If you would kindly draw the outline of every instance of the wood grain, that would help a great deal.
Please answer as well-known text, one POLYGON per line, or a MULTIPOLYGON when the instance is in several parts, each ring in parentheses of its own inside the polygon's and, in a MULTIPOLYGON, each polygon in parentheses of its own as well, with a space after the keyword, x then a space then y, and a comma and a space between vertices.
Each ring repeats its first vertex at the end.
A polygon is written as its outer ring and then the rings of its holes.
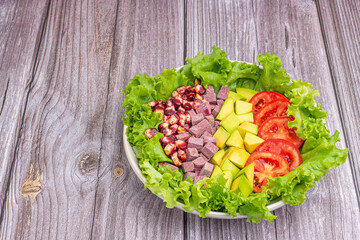
MULTIPOLYGON (((340 116, 327 59, 316 7, 314 1, 288 1, 279 3, 275 1, 257 1, 255 9, 259 52, 273 52, 281 58, 285 67, 295 79, 303 78, 303 80, 313 83, 315 88, 320 91, 321 96, 318 100, 330 114, 327 120, 328 127, 333 133, 336 128, 343 133, 340 116)), ((359 225, 354 226, 353 222, 360 217, 349 161, 340 167, 330 171, 326 177, 319 183, 312 193, 310 198, 303 204, 297 207, 286 207, 274 212, 279 216, 276 222, 278 239, 355 239, 360 230, 359 225)), ((345 147, 344 135, 340 135, 342 141, 339 145, 341 149, 345 147)))
POLYGON ((139 181, 129 165, 124 151, 122 138, 123 124, 121 119, 123 115, 121 106, 125 96, 120 92, 134 75, 145 73, 151 75, 160 74, 163 69, 182 65, 184 58, 184 10, 183 1, 130 1, 121 3, 118 7, 118 14, 108 87, 108 94, 101 150, 100 154, 101 158, 96 197, 96 205, 92 235, 92 239, 183 239, 184 231, 183 212, 177 209, 167 209, 161 199, 154 195, 148 190, 144 190, 143 184, 139 181), (122 176, 116 177, 113 172, 117 168, 121 168, 125 171, 122 176))
POLYGON ((46 24, 34 70, 33 81, 23 121, 23 131, 21 135, 7 199, 5 203, 4 217, 0 231, 1 239, 89 239, 91 233, 96 185, 106 100, 111 51, 112 50, 116 11, 116 2, 54 1, 50 5, 46 24))
POLYGON ((39 45, 39 40, 47 10, 47 2, 5 1, 0 2, 0 146, 1 144, 0 153, 1 158, 0 163, 0 224, 3 214, 3 205, 7 190, 10 176, 12 172, 12 165, 16 151, 16 147, 22 124, 22 117, 26 104, 27 96, 32 78, 34 63, 39 45))

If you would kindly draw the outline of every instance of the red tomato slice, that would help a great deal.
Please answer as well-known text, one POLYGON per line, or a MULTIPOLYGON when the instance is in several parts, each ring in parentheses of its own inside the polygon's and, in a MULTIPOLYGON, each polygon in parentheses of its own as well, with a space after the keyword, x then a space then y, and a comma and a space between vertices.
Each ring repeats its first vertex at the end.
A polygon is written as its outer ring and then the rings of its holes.
POLYGON ((288 141, 292 143, 298 148, 300 148, 304 141, 296 135, 295 130, 295 128, 289 129, 288 124, 288 122, 292 120, 292 118, 290 117, 274 117, 265 121, 260 128, 258 134, 259 137, 265 140, 272 139, 282 139, 288 141))
POLYGON ((300 153, 297 147, 293 144, 285 140, 279 139, 270 139, 268 140, 267 140, 257 147, 255 151, 268 152, 276 153, 282 155, 287 161, 290 167, 290 171, 294 170, 297 167, 301 164, 301 158, 300 153))
POLYGON ((269 103, 259 110, 255 116, 254 114, 254 123, 260 127, 266 120, 272 117, 278 117, 285 116, 287 110, 290 103, 288 100, 284 101, 285 100, 276 100, 274 101, 269 103))
POLYGON ((288 162, 282 155, 275 153, 258 151, 251 154, 247 161, 245 166, 253 162, 254 162, 254 175, 253 192, 262 192, 261 186, 267 186, 268 181, 267 178, 273 178, 279 176, 284 176, 290 171, 288 162))
POLYGON ((252 111, 254 115, 262 108, 267 104, 276 100, 281 100, 288 101, 288 99, 284 96, 276 92, 270 91, 263 91, 256 94, 251 98, 249 102, 252 104, 253 104, 252 109, 252 111))

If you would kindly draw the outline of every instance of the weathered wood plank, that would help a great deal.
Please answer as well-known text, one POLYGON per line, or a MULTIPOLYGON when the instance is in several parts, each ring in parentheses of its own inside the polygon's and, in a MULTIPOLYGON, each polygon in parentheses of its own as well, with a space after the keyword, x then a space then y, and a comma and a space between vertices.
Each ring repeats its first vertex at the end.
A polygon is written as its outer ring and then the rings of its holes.
MULTIPOLYGON (((253 3, 249 1, 188 1, 187 6, 187 56, 192 57, 199 51, 209 53, 212 45, 216 45, 229 54, 228 58, 250 62, 254 62, 258 53, 255 19, 253 13, 253 3)), ((202 219, 191 214, 187 214, 187 239, 276 239, 276 231, 275 224, 270 225, 267 221, 260 224, 253 224, 247 223, 245 219, 230 220, 202 219)))
POLYGON ((360 62, 360 49, 359 45, 360 39, 360 18, 359 14, 360 10, 360 1, 317 1, 321 27, 325 36, 325 44, 330 70, 331 71, 341 118, 343 125, 347 146, 350 149, 349 154, 349 158, 354 180, 356 184, 357 197, 360 205, 360 182, 359 178, 360 172, 360 165, 358 159, 360 155, 360 131, 359 129, 360 113, 359 107, 360 103, 360 67, 358 63, 360 62))
POLYGON ((26 99, 32 77, 32 74, 42 28, 46 16, 47 8, 47 3, 44 1, 36 1, 32 2, 24 1, 2 1, 0 4, 0 146, 1 144, 0 153, 1 158, 0 163, 0 217, 2 214, 2 208, 7 189, 13 161, 19 134, 21 130, 22 120, 22 116, 26 103, 26 99))
MULTIPOLYGON (((329 113, 328 126, 333 131, 337 129, 344 133, 342 125, 327 59, 317 12, 316 5, 313 1, 285 1, 281 2, 273 1, 256 1, 255 10, 258 40, 259 52, 273 52, 281 58, 285 67, 294 79, 302 78, 314 84, 315 88, 319 90, 321 95, 319 101, 329 113)), ((328 175, 318 184, 311 196, 303 205, 296 207, 286 207, 274 212, 279 216, 276 222, 278 239, 356 239, 360 231, 360 226, 352 224, 360 217, 349 161, 340 167, 330 171, 328 175)), ((344 136, 341 135, 342 142, 338 145, 342 148, 345 148, 344 136)))
POLYGON ((162 201, 148 190, 144 190, 143 184, 139 181, 129 165, 124 151, 122 138, 123 124, 121 119, 123 115, 121 106, 125 96, 120 92, 134 75, 144 73, 151 75, 159 74, 165 68, 175 67, 183 64, 184 56, 184 10, 183 1, 154 1, 120 1, 118 12, 115 40, 111 65, 104 131, 102 141, 100 169, 96 198, 96 205, 93 230, 92 235, 93 239, 183 239, 184 231, 182 211, 175 209, 167 209, 162 201), (122 169, 124 173, 120 176, 113 173, 118 169, 122 169))
MULTIPOLYGON (((101 2, 75 1, 53 1, 50 6, 47 20, 37 60, 34 64, 34 75, 23 123, 23 128, 14 165, 8 196, 5 203, 4 218, 0 229, 1 239, 89 239, 93 220, 94 201, 104 116, 108 83, 107 79, 109 72, 116 12, 116 1, 101 2)), ((25 18, 20 25, 27 26, 25 18)))

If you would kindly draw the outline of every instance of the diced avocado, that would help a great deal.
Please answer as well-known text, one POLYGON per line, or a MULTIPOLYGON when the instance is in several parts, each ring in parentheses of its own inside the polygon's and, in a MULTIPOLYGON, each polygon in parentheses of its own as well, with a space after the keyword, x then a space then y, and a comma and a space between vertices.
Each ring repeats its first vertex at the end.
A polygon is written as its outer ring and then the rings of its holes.
POLYGON ((217 130, 213 136, 214 137, 217 139, 216 146, 220 148, 221 149, 222 149, 226 146, 226 142, 230 135, 223 127, 219 127, 219 129, 217 130))
POLYGON ((245 88, 236 88, 236 90, 237 94, 238 94, 243 97, 246 98, 245 102, 249 102, 252 97, 259 92, 256 91, 251 89, 245 88))
POLYGON ((234 112, 232 112, 224 119, 220 122, 220 126, 221 126, 227 131, 230 133, 231 133, 239 126, 240 122, 237 116, 234 112))
POLYGON ((259 134, 258 133, 258 126, 255 124, 248 122, 243 122, 243 124, 242 122, 238 128, 238 132, 239 131, 242 138, 244 138, 247 131, 248 132, 249 132, 255 135, 259 134))
POLYGON ((216 120, 222 120, 226 118, 230 113, 234 112, 234 100, 231 98, 227 98, 224 102, 217 116, 216 115, 216 120))
POLYGON ((239 187, 240 177, 236 177, 238 178, 235 178, 235 181, 234 179, 231 185, 231 188, 229 188, 237 194, 239 191, 239 187))
POLYGON ((231 153, 231 152, 237 148, 234 147, 229 147, 226 151, 224 156, 223 157, 223 161, 228 158, 228 157, 231 153))
POLYGON ((252 104, 244 101, 238 100, 235 103, 235 110, 236 114, 242 114, 247 113, 252 111, 252 104))
POLYGON ((226 171, 230 171, 232 175, 233 176, 234 176, 241 170, 235 166, 230 160, 226 159, 225 159, 220 168, 221 168, 221 170, 225 172, 226 171))
POLYGON ((210 177, 210 178, 214 178, 216 176, 222 173, 223 172, 220 168, 219 166, 215 165, 213 169, 213 171, 210 177))
POLYGON ((245 135, 244 141, 245 147, 248 152, 253 153, 258 146, 263 142, 264 142, 264 140, 257 136, 251 133, 247 132, 245 135))
POLYGON ((234 178, 236 178, 242 174, 246 174, 245 175, 248 179, 250 183, 253 183, 254 179, 254 162, 251 163, 245 167, 239 172, 238 173, 234 178))
POLYGON ((240 168, 243 168, 246 163, 247 159, 249 158, 250 154, 243 149, 237 148, 235 150, 231 152, 232 153, 228 156, 228 160, 232 162, 235 165, 240 168))
POLYGON ((253 123, 254 121, 253 117, 253 113, 251 112, 248 113, 236 115, 238 119, 240 122, 241 123, 245 122, 249 122, 253 123))
POLYGON ((220 150, 214 154, 214 155, 210 160, 209 162, 215 165, 216 168, 216 164, 218 166, 220 166, 222 162, 222 160, 225 154, 225 150, 223 149, 220 150))
POLYGON ((224 178, 228 180, 227 181, 225 185, 225 187, 230 189, 233 179, 233 176, 231 172, 229 171, 225 171, 223 172, 224 174, 224 178))
POLYGON ((236 147, 240 148, 244 148, 243 140, 238 130, 236 129, 235 129, 230 136, 227 141, 226 144, 228 146, 236 147))
POLYGON ((243 174, 239 177, 240 179, 238 184, 238 188, 241 193, 246 197, 248 197, 253 191, 253 183, 250 183, 250 182, 244 174, 243 174))
POLYGON ((229 91, 228 96, 228 98, 232 98, 234 101, 241 100, 246 100, 246 98, 241 96, 238 94, 232 91, 229 91))

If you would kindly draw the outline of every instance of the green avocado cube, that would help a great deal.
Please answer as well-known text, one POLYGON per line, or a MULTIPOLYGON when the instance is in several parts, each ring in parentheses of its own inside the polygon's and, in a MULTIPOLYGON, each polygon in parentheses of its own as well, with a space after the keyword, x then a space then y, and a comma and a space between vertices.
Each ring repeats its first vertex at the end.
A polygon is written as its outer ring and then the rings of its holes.
POLYGON ((241 136, 239 131, 236 128, 231 134, 226 143, 227 146, 233 147, 244 148, 243 140, 241 136))
POLYGON ((231 98, 227 98, 224 102, 217 116, 216 115, 216 120, 220 120, 220 121, 226 118, 229 114, 234 112, 234 100, 231 98))
POLYGON ((252 97, 259 92, 256 91, 251 89, 245 88, 236 88, 236 90, 237 94, 238 94, 243 97, 246 98, 245 102, 249 102, 252 97))
POLYGON ((238 128, 238 132, 239 131, 242 138, 244 139, 246 132, 249 132, 255 135, 259 134, 258 133, 258 126, 255 124, 248 122, 243 122, 243 124, 242 122, 238 128))
POLYGON ((244 142, 245 147, 248 152, 253 153, 258 146, 264 141, 263 139, 251 133, 247 132, 245 135, 244 142))
POLYGON ((215 165, 213 169, 213 171, 210 177, 211 179, 220 174, 223 172, 220 168, 219 166, 215 165))
POLYGON ((223 174, 224 172, 224 177, 227 181, 225 185, 225 187, 230 189, 233 179, 233 175, 232 175, 231 171, 224 171, 223 174))
POLYGON ((238 188, 241 193, 246 197, 248 197, 253 191, 253 183, 250 183, 250 182, 244 174, 243 173, 240 177, 239 184, 238 188))
POLYGON ((228 94, 228 98, 232 98, 234 101, 241 100, 246 100, 246 98, 241 96, 238 94, 232 91, 229 91, 228 94))
POLYGON ((248 112, 250 113, 247 113, 236 115, 238 119, 241 122, 239 123, 248 122, 253 123, 254 121, 253 117, 253 113, 252 112, 248 112))
POLYGON ((231 133, 239 126, 240 122, 237 116, 234 112, 232 112, 224 119, 220 122, 220 126, 222 126, 227 132, 231 133))
POLYGON ((233 177, 241 170, 235 166, 230 160, 226 159, 225 159, 220 168, 221 168, 221 170, 225 172, 226 171, 230 171, 233 177))
POLYGON ((225 150, 223 149, 220 150, 214 154, 214 155, 210 160, 209 162, 215 165, 216 168, 216 165, 219 166, 221 165, 223 158, 225 154, 225 150))
POLYGON ((252 104, 244 101, 238 100, 235 103, 235 110, 236 114, 242 114, 247 113, 252 111, 252 104))
POLYGON ((226 146, 226 142, 227 140, 230 136, 230 135, 223 127, 219 127, 219 128, 215 133, 213 136, 214 137, 217 139, 216 146, 220 148, 221 149, 222 149, 226 146))
POLYGON ((254 162, 251 163, 245 167, 239 172, 237 174, 234 178, 236 178, 241 175, 244 174, 245 174, 245 175, 248 179, 250 183, 253 183, 254 181, 254 162))

